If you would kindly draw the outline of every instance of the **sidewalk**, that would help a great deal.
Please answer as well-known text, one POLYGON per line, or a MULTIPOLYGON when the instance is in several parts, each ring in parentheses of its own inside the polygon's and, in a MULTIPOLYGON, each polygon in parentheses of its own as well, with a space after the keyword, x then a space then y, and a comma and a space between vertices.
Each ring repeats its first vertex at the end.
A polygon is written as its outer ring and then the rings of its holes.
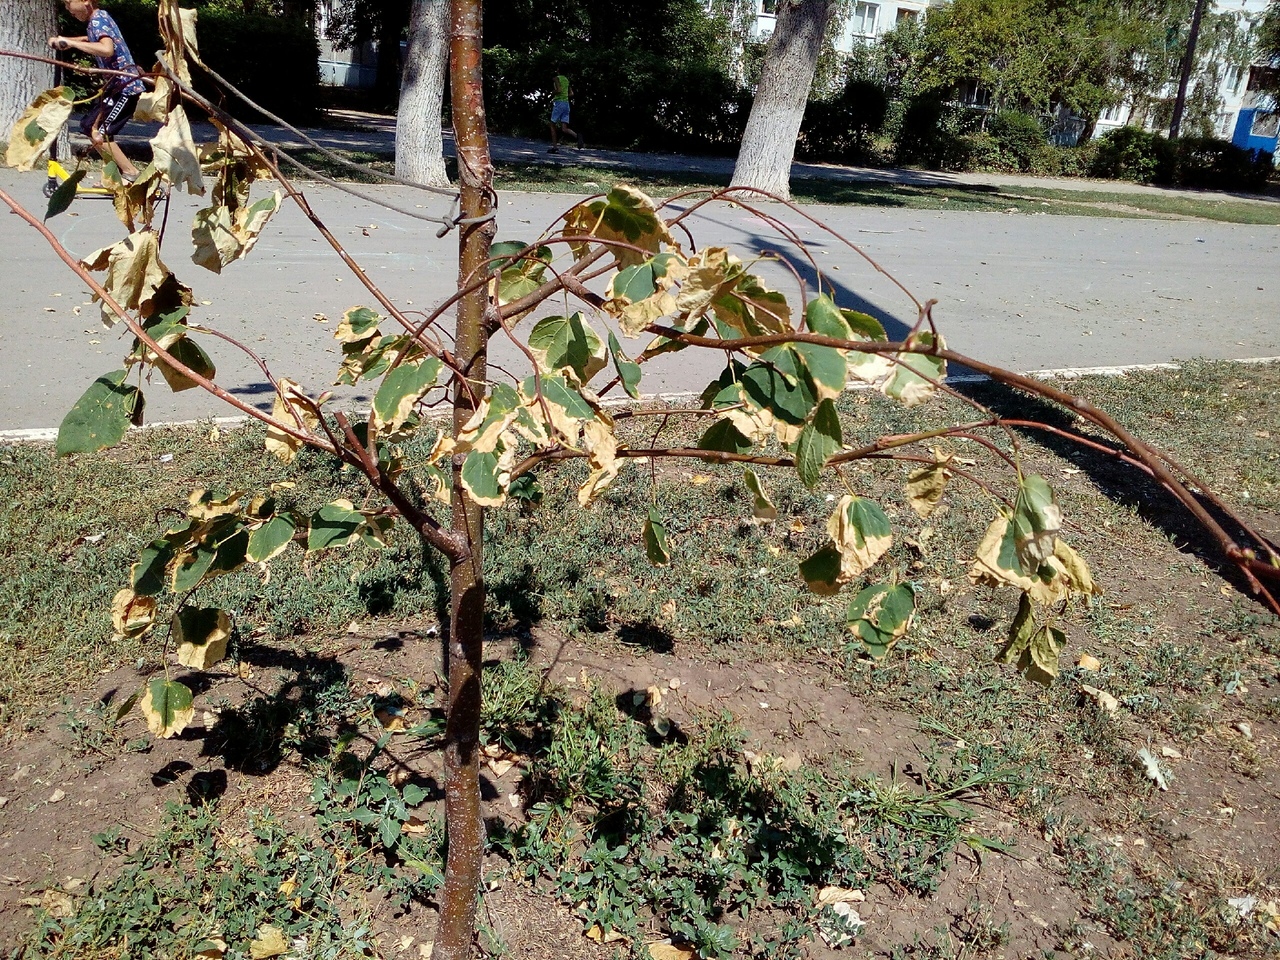
MULTIPOLYGON (((1262 203, 1280 203, 1280 195, 1240 194, 1159 187, 1125 181, 1040 177, 969 172, 955 173, 893 168, 874 168, 797 162, 792 165, 792 179, 812 179, 838 182, 927 187, 966 187, 981 186, 1011 189, 1034 187, 1060 190, 1195 197, 1209 196, 1262 203)), ((727 178, 733 173, 733 157, 693 156, 587 148, 580 150, 569 148, 554 156, 547 155, 548 142, 491 134, 490 147, 494 161, 555 166, 575 165, 593 168, 707 175, 727 178)), ((395 117, 350 110, 330 110, 330 117, 355 129, 305 128, 305 134, 328 149, 393 154, 395 139, 395 117)), ((253 129, 266 141, 287 149, 308 149, 307 143, 282 127, 254 124, 253 129)), ((154 136, 156 126, 131 122, 120 139, 125 143, 140 144, 154 136)), ((210 140, 216 136, 211 125, 195 122, 191 125, 196 140, 210 140)), ((456 156, 451 128, 443 131, 445 156, 456 156)))

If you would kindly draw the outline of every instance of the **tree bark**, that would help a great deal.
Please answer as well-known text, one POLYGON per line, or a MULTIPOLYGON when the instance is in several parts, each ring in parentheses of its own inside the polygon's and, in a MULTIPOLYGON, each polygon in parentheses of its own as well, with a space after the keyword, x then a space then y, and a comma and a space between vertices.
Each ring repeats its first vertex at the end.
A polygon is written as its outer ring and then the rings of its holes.
MULTIPOLYGON (((447 665, 449 696, 444 756, 447 846, 440 919, 433 954, 436 960, 470 960, 475 929, 475 916, 484 845, 479 786, 479 740, 485 587, 483 576, 483 509, 468 496, 460 478, 464 457, 455 457, 453 465, 452 530, 469 545, 468 555, 450 566, 451 613, 447 665)), ((495 234, 493 176, 483 98, 481 0, 451 0, 451 98, 459 168, 461 218, 482 221, 460 225, 459 286, 470 286, 489 271, 490 245, 495 234)), ((485 284, 481 284, 458 303, 455 331, 455 357, 468 382, 457 384, 453 398, 455 435, 475 411, 471 390, 482 395, 487 373, 487 342, 490 331, 499 328, 496 309, 485 284)))
POLYGON ((416 183, 439 186, 448 185, 443 155, 443 139, 440 119, 449 49, 449 0, 414 0, 411 14, 406 62, 403 66, 396 129, 396 175, 416 183))
MULTIPOLYGON (((53 68, 47 64, 10 57, 0 57, 0 144, 7 144, 12 125, 38 93, 53 86, 53 68)), ((26 53, 51 56, 46 43, 48 37, 56 35, 56 3, 25 0, 20 3, 6 5, 6 11, 0 17, 0 49, 26 53)))
POLYGON ((779 0, 776 26, 768 45, 760 79, 734 170, 732 185, 754 187, 789 198, 790 172, 797 138, 815 71, 825 31, 835 0, 779 0))

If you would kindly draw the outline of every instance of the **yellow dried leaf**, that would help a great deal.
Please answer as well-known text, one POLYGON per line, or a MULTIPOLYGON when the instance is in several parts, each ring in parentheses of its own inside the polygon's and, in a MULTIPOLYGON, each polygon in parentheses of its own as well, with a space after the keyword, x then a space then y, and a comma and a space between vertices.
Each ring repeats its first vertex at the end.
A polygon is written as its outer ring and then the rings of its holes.
POLYGON ((585 931, 585 936, 595 942, 604 944, 625 941, 626 937, 618 931, 610 929, 606 931, 598 923, 585 931))
POLYGON ((258 929, 257 936, 250 945, 250 955, 253 960, 265 960, 286 954, 289 950, 289 945, 282 930, 274 926, 264 925, 258 929))
POLYGON ((661 942, 648 944, 647 947, 651 960, 696 960, 698 953, 692 948, 669 943, 661 942))
POLYGON ((157 604, 153 597, 137 595, 132 589, 124 588, 117 592, 112 602, 112 621, 117 633, 125 637, 133 637, 138 636, 150 629, 154 622, 157 604))
MULTIPOLYGON (((172 273, 160 259, 157 235, 149 230, 142 230, 111 246, 92 253, 81 262, 83 266, 92 271, 106 270, 102 285, 107 292, 125 311, 135 311, 143 318, 149 317, 153 311, 153 302, 159 288, 172 278, 172 273)), ((103 323, 110 328, 121 319, 103 300, 101 308, 103 323)), ((178 289, 180 302, 190 305, 192 301, 191 290, 173 279, 178 289)))
POLYGON ((582 441, 589 458, 590 472, 587 480, 578 491, 578 501, 582 507, 589 506, 615 479, 624 461, 618 459, 616 455, 618 443, 612 424, 599 419, 586 421, 583 427, 582 441))
POLYGON ((908 477, 906 490, 910 505, 921 518, 928 518, 934 511, 940 502, 951 474, 946 468, 947 459, 922 467, 912 472, 908 477))
POLYGON ((184 186, 190 195, 204 195, 205 191, 198 154, 184 108, 179 104, 169 110, 165 124, 159 132, 151 141, 155 165, 176 190, 184 186))
POLYGON ((836 886, 826 886, 819 891, 816 904, 820 907, 842 902, 864 902, 865 898, 864 891, 836 886))
POLYGON ((188 621, 179 616, 175 616, 173 622, 173 633, 177 648, 176 654, 179 663, 192 669, 207 670, 225 658, 231 631, 231 621, 225 610, 219 609, 208 633, 203 637, 187 636, 185 632, 188 621))
POLYGON ((6 161, 8 165, 22 171, 32 170, 38 160, 56 138, 70 116, 72 108, 72 100, 68 87, 57 87, 40 93, 23 112, 12 127, 8 142, 6 161))
MULTIPOLYGON (((318 425, 319 420, 310 401, 294 381, 283 378, 277 381, 278 390, 273 408, 273 418, 294 428, 311 431, 318 425)), ((303 445, 302 441, 272 425, 266 430, 265 449, 287 463, 293 460, 303 445)))

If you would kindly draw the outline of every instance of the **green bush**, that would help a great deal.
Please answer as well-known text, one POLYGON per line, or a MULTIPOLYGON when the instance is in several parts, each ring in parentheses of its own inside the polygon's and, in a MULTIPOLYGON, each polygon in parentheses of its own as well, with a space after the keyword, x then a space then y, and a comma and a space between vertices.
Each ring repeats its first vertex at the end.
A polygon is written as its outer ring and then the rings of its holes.
POLYGON ((884 127, 889 107, 887 92, 880 84, 860 78, 851 78, 836 97, 826 100, 810 101, 806 108, 797 149, 799 155, 806 158, 850 162, 867 160, 870 139, 884 127))
POLYGON ((1176 141, 1177 166, 1176 181, 1180 186, 1221 190, 1239 190, 1255 192, 1264 190, 1273 167, 1273 155, 1265 151, 1251 151, 1224 140, 1210 137, 1186 137, 1176 141))
POLYGON ((930 169, 951 170, 968 169, 974 144, 968 134, 975 132, 978 116, 974 111, 947 100, 939 92, 929 92, 912 98, 907 105, 895 145, 895 162, 900 165, 919 165, 930 169))
MULTIPOLYGON (((306 19, 244 13, 223 7, 197 4, 199 11, 197 34, 202 59, 214 70, 263 107, 294 123, 313 122, 319 115, 318 42, 306 19)), ((156 0, 109 0, 104 6, 118 23, 136 61, 146 69, 155 62, 155 52, 160 49, 156 0)), ((256 119, 247 108, 204 77, 195 77, 195 86, 200 92, 245 120, 256 119)))
POLYGON ((1043 157, 1046 138, 1044 129, 1038 120, 1028 114, 1016 111, 1005 111, 992 116, 986 126, 986 132, 996 144, 1008 163, 1018 171, 1030 171, 1037 156, 1043 157))
POLYGON ((1174 146, 1163 136, 1133 127, 1122 127, 1108 133, 1099 139, 1090 172, 1093 176, 1108 179, 1121 179, 1147 183, 1170 184, 1174 182, 1177 164, 1174 146))

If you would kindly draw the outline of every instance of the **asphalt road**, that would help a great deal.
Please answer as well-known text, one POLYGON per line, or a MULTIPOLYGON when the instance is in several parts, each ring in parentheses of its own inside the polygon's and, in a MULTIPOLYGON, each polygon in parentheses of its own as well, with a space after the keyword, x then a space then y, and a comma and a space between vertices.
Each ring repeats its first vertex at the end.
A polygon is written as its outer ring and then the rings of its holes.
MULTIPOLYGON (((1212 223, 810 206, 807 211, 853 241, 921 299, 936 299, 935 316, 953 349, 1018 370, 1153 363, 1193 357, 1244 358, 1280 355, 1280 228, 1212 223)), ((331 384, 341 355, 332 333, 344 309, 372 300, 297 209, 288 205, 273 219, 250 257, 215 275, 191 263, 187 225, 201 201, 183 194, 173 200, 164 259, 196 293, 192 320, 227 333, 262 355, 276 376, 289 376, 315 393, 331 384)), ((39 234, 7 211, 0 216, 0 431, 55 427, 89 381, 119 367, 130 338, 103 326, 83 284, 60 262, 39 234)), ((314 208, 367 273, 405 310, 427 310, 453 291, 457 233, 438 239, 434 227, 322 186, 306 189, 314 208)), ((800 232, 841 304, 879 315, 895 333, 915 319, 910 301, 852 251, 824 232, 775 206, 800 232)), ((745 258, 784 247, 779 233, 738 208, 720 205, 692 224, 699 246, 730 244, 745 258)), ((125 235, 107 201, 84 199, 50 223, 61 243, 80 257, 125 235)), ((566 195, 502 194, 499 211, 499 239, 532 239, 574 203, 566 195)), ((700 389, 721 360, 685 352, 650 364, 642 387, 648 394, 700 389)), ((219 368, 218 382, 252 403, 270 407, 271 393, 260 370, 225 342, 205 344, 219 368)), ((197 389, 173 395, 158 376, 147 394, 147 419, 152 422, 227 415, 227 407, 197 389)), ((0 186, 34 210, 43 211, 42 175, 2 170, 0 186)), ((441 202, 408 188, 363 188, 404 207, 442 214, 441 202)), ((496 344, 492 361, 523 377, 524 355, 508 344, 496 344)), ((777 265, 763 264, 770 283, 789 293, 797 288, 793 275, 777 265)), ((368 394, 349 390, 339 396, 343 403, 367 404, 368 394)))

